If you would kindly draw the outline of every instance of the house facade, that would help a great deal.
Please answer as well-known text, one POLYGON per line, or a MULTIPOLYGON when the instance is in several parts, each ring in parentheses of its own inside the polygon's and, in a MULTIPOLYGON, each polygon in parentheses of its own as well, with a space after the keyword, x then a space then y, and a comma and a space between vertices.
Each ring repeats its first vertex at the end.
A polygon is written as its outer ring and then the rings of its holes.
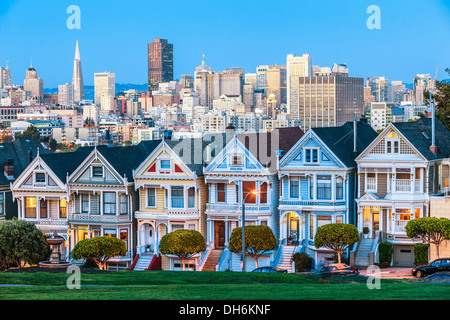
MULTIPOLYGON (((279 238, 279 217, 278 213, 279 183, 276 169, 279 157, 279 150, 290 148, 293 144, 304 133, 298 128, 282 128, 267 134, 248 134, 233 136, 219 153, 209 162, 204 170, 205 180, 208 186, 209 198, 206 211, 207 223, 207 245, 211 251, 215 250, 220 252, 220 258, 216 265, 217 270, 241 270, 240 258, 238 254, 231 253, 228 249, 228 245, 232 230, 236 227, 242 226, 242 207, 245 198, 245 225, 267 225, 272 229, 276 237, 279 238), (251 193, 255 189, 257 193, 255 197, 251 193)), ((270 265, 271 255, 260 258, 263 264, 270 265)), ((254 261, 248 257, 248 270, 254 265, 254 261)))
POLYGON ((356 201, 358 208, 358 219, 357 223, 360 233, 367 227, 369 238, 390 241, 393 245, 393 266, 414 266, 414 244, 422 242, 418 239, 411 239, 406 236, 405 227, 408 222, 413 219, 430 216, 430 196, 437 194, 443 190, 442 183, 444 165, 450 151, 450 132, 436 119, 436 128, 432 127, 431 119, 424 118, 414 122, 392 123, 355 159, 358 164, 358 195, 356 201), (435 148, 431 145, 435 139, 435 148))
POLYGON ((325 248, 315 248, 314 243, 314 237, 318 228, 324 225, 332 223, 343 223, 356 224, 356 209, 354 204, 356 185, 356 164, 354 160, 358 152, 362 151, 378 134, 366 123, 354 121, 338 127, 318 128, 309 129, 280 161, 279 165, 278 174, 280 181, 279 211, 280 217, 280 235, 279 240, 282 246, 286 247, 283 251, 292 255, 295 252, 304 252, 313 258, 316 268, 328 263, 332 263, 334 256, 333 252, 325 248), (356 138, 354 129, 356 124, 356 138))
MULTIPOLYGON (((207 192, 203 177, 202 157, 196 163, 193 158, 187 155, 194 155, 193 151, 197 148, 198 153, 201 157, 202 144, 201 139, 172 140, 162 140, 157 146, 134 171, 135 188, 138 192, 139 202, 139 209, 135 212, 137 241, 136 246, 137 252, 146 263, 147 268, 154 257, 160 256, 159 243, 163 236, 178 229, 187 229, 199 231, 206 237, 206 221, 204 212, 206 207, 207 197, 207 192)), ((162 255, 161 260, 161 269, 166 270, 182 270, 181 260, 175 256, 162 255)), ((187 264, 186 269, 195 269, 199 256, 195 256, 187 264)))

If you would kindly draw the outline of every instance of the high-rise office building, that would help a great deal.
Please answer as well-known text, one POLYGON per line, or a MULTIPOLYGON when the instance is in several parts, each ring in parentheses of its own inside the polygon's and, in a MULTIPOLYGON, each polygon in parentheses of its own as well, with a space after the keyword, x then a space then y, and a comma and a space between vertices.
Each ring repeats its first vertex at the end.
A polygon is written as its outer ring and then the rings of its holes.
POLYGON ((83 78, 81 64, 81 63, 78 40, 76 42, 76 46, 74 62, 73 75, 72 79, 73 93, 73 98, 74 102, 78 102, 85 99, 85 94, 83 78))
POLYGON ((372 76, 374 77, 367 77, 366 80, 366 86, 372 88, 372 94, 375 98, 375 102, 387 102, 388 100, 388 80, 384 77, 376 76, 372 76))
POLYGON ((74 102, 74 86, 69 84, 70 83, 66 83, 66 84, 58 86, 58 101, 59 105, 64 106, 71 106, 74 102))
POLYGON ((27 69, 26 73, 26 77, 24 81, 24 91, 27 91, 31 92, 31 98, 37 102, 38 103, 44 102, 43 101, 43 79, 37 77, 37 71, 31 66, 27 69))
POLYGON ((388 102, 393 103, 399 104, 403 101, 403 97, 406 91, 406 87, 405 84, 402 84, 402 81, 391 81, 391 85, 388 88, 388 102))
POLYGON ((244 73, 242 69, 236 68, 231 69, 218 73, 202 74, 200 84, 200 105, 209 107, 211 109, 213 106, 213 100, 219 99, 221 95, 237 97, 242 101, 243 95, 244 73))
POLYGON ((301 56, 296 56, 293 54, 289 54, 286 61, 287 75, 287 110, 290 115, 292 119, 299 119, 299 98, 298 94, 299 86, 299 78, 312 76, 312 69, 311 58, 309 54, 304 54, 301 56))
POLYGON ((302 129, 305 131, 311 127, 316 127, 339 126, 348 121, 352 121, 354 118, 359 119, 364 113, 363 99, 364 79, 351 77, 340 75, 333 75, 331 76, 324 76, 302 77, 298 77, 299 87, 298 93, 299 111, 299 118, 302 122, 302 129))
POLYGON ((168 43, 168 39, 161 39, 157 38, 159 39, 154 39, 153 43, 148 44, 148 91, 154 91, 158 90, 159 83, 164 82, 168 82, 173 80, 173 44, 168 43))
POLYGON ((268 65, 259 65, 256 69, 256 89, 259 90, 260 90, 265 93, 266 92, 267 78, 267 71, 269 67, 268 65))
POLYGON ((7 66, 5 67, 0 67, 0 89, 2 89, 6 87, 7 86, 11 86, 11 70, 9 70, 7 66))
POLYGON ((276 65, 272 65, 267 69, 266 78, 266 93, 268 97, 273 94, 278 104, 286 103, 286 96, 287 92, 286 81, 286 66, 276 65))
POLYGON ((414 104, 416 105, 420 105, 424 104, 424 92, 429 90, 433 87, 433 82, 430 75, 428 74, 416 74, 416 75, 413 82, 414 90, 414 104))
MULTIPOLYGON (((101 105, 103 110, 102 101, 114 99, 115 93, 115 74, 110 72, 106 72, 100 73, 95 73, 94 76, 95 103, 101 105)), ((109 105, 107 109, 110 109, 109 105)))

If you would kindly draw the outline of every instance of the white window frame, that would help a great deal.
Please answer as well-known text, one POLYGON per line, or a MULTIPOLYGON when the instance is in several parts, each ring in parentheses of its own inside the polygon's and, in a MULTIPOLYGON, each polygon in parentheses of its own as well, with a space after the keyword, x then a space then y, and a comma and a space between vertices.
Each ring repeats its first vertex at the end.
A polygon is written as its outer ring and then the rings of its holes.
POLYGON ((170 158, 158 158, 158 171, 172 171, 172 162, 170 158), (169 168, 165 169, 167 168, 162 168, 161 164, 162 162, 163 161, 168 161, 169 163, 169 168))
POLYGON ((156 208, 157 206, 157 193, 156 188, 155 189, 154 187, 145 189, 146 191, 146 208, 156 208), (150 206, 149 203, 149 192, 152 188, 154 191, 154 196, 155 202, 154 206, 150 206))

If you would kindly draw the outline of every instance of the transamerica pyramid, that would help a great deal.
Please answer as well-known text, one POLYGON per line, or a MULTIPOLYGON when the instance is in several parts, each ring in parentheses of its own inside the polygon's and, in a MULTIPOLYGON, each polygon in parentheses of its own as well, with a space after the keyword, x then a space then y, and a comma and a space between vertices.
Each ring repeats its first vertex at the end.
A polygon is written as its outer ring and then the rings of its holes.
POLYGON ((76 42, 76 47, 74 63, 73 75, 72 82, 74 93, 74 102, 78 102, 85 99, 85 93, 83 80, 81 64, 78 40, 76 42))

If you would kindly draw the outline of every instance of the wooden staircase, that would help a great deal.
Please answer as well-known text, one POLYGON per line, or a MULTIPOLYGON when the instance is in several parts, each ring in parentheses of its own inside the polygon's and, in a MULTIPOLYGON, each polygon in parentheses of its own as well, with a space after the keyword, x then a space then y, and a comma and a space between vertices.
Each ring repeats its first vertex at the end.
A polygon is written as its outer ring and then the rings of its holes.
POLYGON ((210 253, 206 259, 206 260, 201 271, 214 271, 216 270, 216 266, 218 263, 223 251, 223 249, 212 249, 210 253))

